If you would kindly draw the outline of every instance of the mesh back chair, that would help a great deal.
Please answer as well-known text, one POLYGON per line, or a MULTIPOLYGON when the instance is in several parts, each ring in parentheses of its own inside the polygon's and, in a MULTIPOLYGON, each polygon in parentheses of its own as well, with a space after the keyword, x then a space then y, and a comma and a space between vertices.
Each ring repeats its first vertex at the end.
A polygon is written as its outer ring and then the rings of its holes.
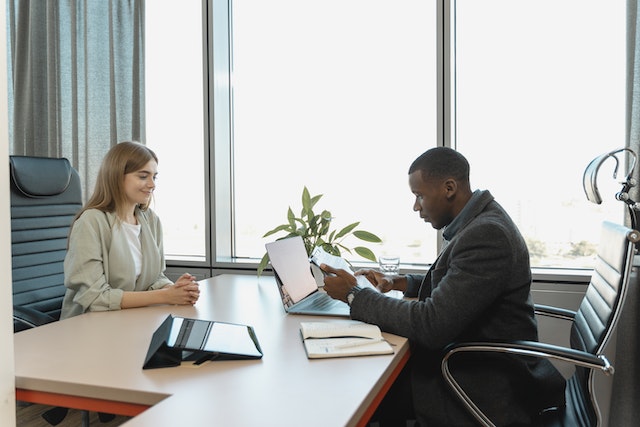
POLYGON ((482 427, 495 425, 468 396, 453 376, 449 368, 449 362, 456 354, 464 352, 494 352, 559 360, 573 364, 577 368, 568 380, 565 392, 566 404, 564 408, 550 408, 541 413, 537 425, 541 427, 592 427, 601 425, 601 415, 593 393, 594 373, 600 371, 608 375, 613 374, 614 369, 602 353, 614 329, 621 312, 628 287, 636 243, 640 240, 640 232, 619 225, 604 221, 602 228, 596 263, 592 277, 577 312, 548 306, 536 305, 536 314, 555 317, 572 321, 570 340, 570 348, 537 342, 521 341, 505 343, 494 342, 454 343, 447 348, 441 364, 442 374, 453 392, 482 427))
POLYGON ((78 174, 66 158, 53 158, 18 156, 10 156, 10 192, 14 328, 16 332, 59 319, 65 289, 64 282, 63 263, 66 251, 67 237, 71 221, 82 205, 81 185, 78 174))

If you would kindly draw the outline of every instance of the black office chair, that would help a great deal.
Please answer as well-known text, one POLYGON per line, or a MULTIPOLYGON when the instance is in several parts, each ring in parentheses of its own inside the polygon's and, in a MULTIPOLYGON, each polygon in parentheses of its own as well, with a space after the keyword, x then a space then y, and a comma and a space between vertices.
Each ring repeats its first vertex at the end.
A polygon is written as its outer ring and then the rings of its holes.
POLYGON ((568 380, 565 392, 566 404, 564 408, 551 408, 541 413, 537 425, 549 427, 591 427, 601 425, 601 415, 592 392, 595 371, 601 371, 608 375, 613 374, 614 369, 602 352, 610 337, 619 317, 627 291, 636 243, 640 242, 640 232, 605 221, 602 227, 601 239, 595 268, 583 300, 576 312, 555 307, 535 305, 536 314, 549 316, 572 321, 570 342, 571 348, 530 341, 455 343, 446 349, 441 366, 443 376, 453 392, 482 427, 495 425, 470 398, 453 376, 449 368, 450 360, 460 353, 477 352, 487 353, 492 352, 558 360, 571 363, 576 366, 574 373, 568 380))
POLYGON ((637 181, 634 177, 634 173, 637 160, 637 154, 632 149, 624 147, 602 154, 592 160, 587 166, 583 174, 583 187, 587 200, 595 204, 601 204, 603 201, 598 188, 598 173, 603 163, 610 159, 615 160, 615 167, 613 173, 613 179, 618 179, 618 171, 622 160, 618 159, 617 155, 625 155, 628 160, 627 172, 619 182, 622 186, 621 190, 615 194, 615 199, 622 202, 626 205, 631 223, 631 228, 638 229, 640 204, 631 198, 629 193, 631 189, 637 185, 637 181))
POLYGON ((82 206, 82 196, 79 176, 67 159, 20 156, 10 156, 10 190, 13 298, 14 314, 14 332, 42 325, 59 319, 65 291, 63 265, 67 243, 67 236, 72 219, 82 206))
MULTIPOLYGON (((82 197, 80 180, 77 172, 72 167, 67 159, 23 156, 10 156, 10 194, 11 216, 12 270, 14 333, 59 320, 63 298, 65 293, 63 265, 67 244, 67 237, 72 220, 82 206, 82 197)), ((48 422, 54 425, 63 420, 68 410, 64 408, 55 408, 42 415, 48 422)), ((88 413, 83 412, 83 424, 88 426, 88 413)))
POLYGON ((552 408, 540 414, 538 427, 588 427, 601 425, 601 415, 596 401, 592 394, 595 371, 599 370, 608 375, 613 374, 614 369, 602 353, 608 342, 620 316, 629 284, 634 257, 640 250, 640 233, 635 230, 639 222, 640 203, 634 201, 629 194, 630 189, 638 184, 634 176, 637 154, 629 148, 621 148, 599 155, 588 164, 583 174, 583 187, 587 200, 596 204, 603 203, 598 188, 598 173, 602 164, 611 158, 616 162, 612 179, 616 179, 621 161, 617 156, 623 154, 628 156, 627 172, 619 182, 622 186, 621 191, 615 194, 615 200, 625 203, 633 229, 607 222, 603 223, 596 265, 585 295, 577 312, 548 306, 535 305, 535 313, 540 316, 548 316, 572 321, 570 341, 571 349, 537 342, 487 343, 454 343, 447 348, 441 364, 442 373, 447 383, 466 408, 482 426, 495 426, 468 396, 449 371, 449 361, 455 354, 465 352, 495 352, 559 360, 576 365, 575 373, 568 380, 565 392, 566 406, 562 408, 552 408))

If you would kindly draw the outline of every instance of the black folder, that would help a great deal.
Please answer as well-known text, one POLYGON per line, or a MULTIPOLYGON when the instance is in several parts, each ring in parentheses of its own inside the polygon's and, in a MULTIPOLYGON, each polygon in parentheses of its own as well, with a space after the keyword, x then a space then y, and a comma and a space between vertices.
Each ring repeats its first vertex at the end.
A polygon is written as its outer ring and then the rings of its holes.
POLYGON ((143 369, 149 369, 178 366, 183 362, 191 362, 199 364, 212 360, 260 359, 263 354, 253 327, 246 325, 231 323, 179 317, 169 315, 157 329, 154 333, 144 362, 143 369))

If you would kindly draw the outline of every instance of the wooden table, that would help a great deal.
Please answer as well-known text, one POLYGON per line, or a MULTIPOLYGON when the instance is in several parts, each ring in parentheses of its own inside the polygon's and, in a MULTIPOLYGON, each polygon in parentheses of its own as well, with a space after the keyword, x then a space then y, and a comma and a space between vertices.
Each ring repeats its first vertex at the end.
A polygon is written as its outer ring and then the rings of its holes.
POLYGON ((195 306, 158 306, 109 312, 90 313, 15 334, 15 376, 17 400, 135 416, 126 426, 201 425, 242 426, 350 426, 365 425, 382 398, 408 360, 409 344, 405 338, 389 334, 384 335, 394 346, 395 355, 308 360, 299 335, 299 322, 311 320, 335 320, 333 318, 284 314, 274 279, 268 276, 223 275, 201 281, 201 298, 195 306), (260 360, 209 362, 197 367, 183 365, 179 367, 143 370, 142 366, 153 332, 169 314, 186 317, 246 324, 254 327, 264 353, 260 360))

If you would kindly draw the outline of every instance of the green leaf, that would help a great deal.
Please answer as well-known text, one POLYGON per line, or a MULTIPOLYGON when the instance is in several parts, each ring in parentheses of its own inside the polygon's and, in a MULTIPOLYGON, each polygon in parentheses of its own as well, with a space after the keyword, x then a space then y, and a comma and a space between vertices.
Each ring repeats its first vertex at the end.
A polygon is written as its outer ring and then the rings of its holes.
MULTIPOLYGON (((318 232, 319 235, 323 236, 327 234, 329 232, 330 222, 324 221, 323 221, 321 226, 318 232)), ((330 239, 331 241, 334 239, 330 239)))
POLYGON ((305 186, 303 190, 301 201, 302 201, 302 205, 301 216, 304 217, 306 216, 309 217, 313 216, 311 197, 309 192, 306 186, 305 186))
POLYGON ((336 256, 340 256, 340 251, 337 246, 331 245, 332 244, 327 244, 323 246, 324 250, 331 254, 336 256))
POLYGON ((359 222, 355 222, 343 228, 336 236, 336 238, 339 238, 344 236, 348 234, 359 225, 359 222))
POLYGON ((332 217, 330 212, 325 210, 319 216, 321 225, 325 230, 323 234, 325 234, 328 230, 328 228, 331 224, 333 218, 332 217))
POLYGON ((352 254, 352 253, 351 249, 341 244, 337 244, 336 246, 339 250, 341 248, 346 252, 350 254, 352 254))
POLYGON ((307 209, 310 208, 311 204, 310 202, 311 198, 310 194, 306 186, 303 189, 301 201, 302 201, 302 204, 303 208, 307 209))
POLYGON ((323 196, 322 194, 311 197, 310 206, 313 208, 316 204, 322 197, 323 196))
POLYGON ((378 261, 377 260, 375 254, 369 249, 365 247, 355 247, 354 250, 357 254, 364 258, 374 262, 378 261))
POLYGON ((258 266, 257 273, 258 277, 260 277, 264 269, 265 269, 269 262, 269 258, 268 253, 265 253, 260 262, 258 266))
POLYGON ((315 215, 309 219, 309 228, 315 231, 318 229, 318 226, 321 220, 321 218, 319 215, 315 215))
POLYGON ((356 230, 358 231, 354 231, 353 235, 359 239, 365 241, 375 243, 381 243, 382 241, 378 236, 370 232, 362 230, 356 230))
POLYGON ((323 211, 320 216, 321 216, 323 220, 331 222, 330 221, 332 220, 332 216, 330 211, 326 210, 323 210, 323 211))
POLYGON ((315 246, 313 243, 307 240, 304 240, 304 244, 307 255, 310 256, 315 246))
POLYGON ((263 235, 263 237, 267 237, 276 233, 280 231, 291 231, 292 229, 290 224, 283 224, 269 231, 263 235))
POLYGON ((308 229, 307 225, 303 222, 301 222, 301 224, 296 230, 296 234, 300 235, 301 236, 307 236, 308 234, 308 229))

